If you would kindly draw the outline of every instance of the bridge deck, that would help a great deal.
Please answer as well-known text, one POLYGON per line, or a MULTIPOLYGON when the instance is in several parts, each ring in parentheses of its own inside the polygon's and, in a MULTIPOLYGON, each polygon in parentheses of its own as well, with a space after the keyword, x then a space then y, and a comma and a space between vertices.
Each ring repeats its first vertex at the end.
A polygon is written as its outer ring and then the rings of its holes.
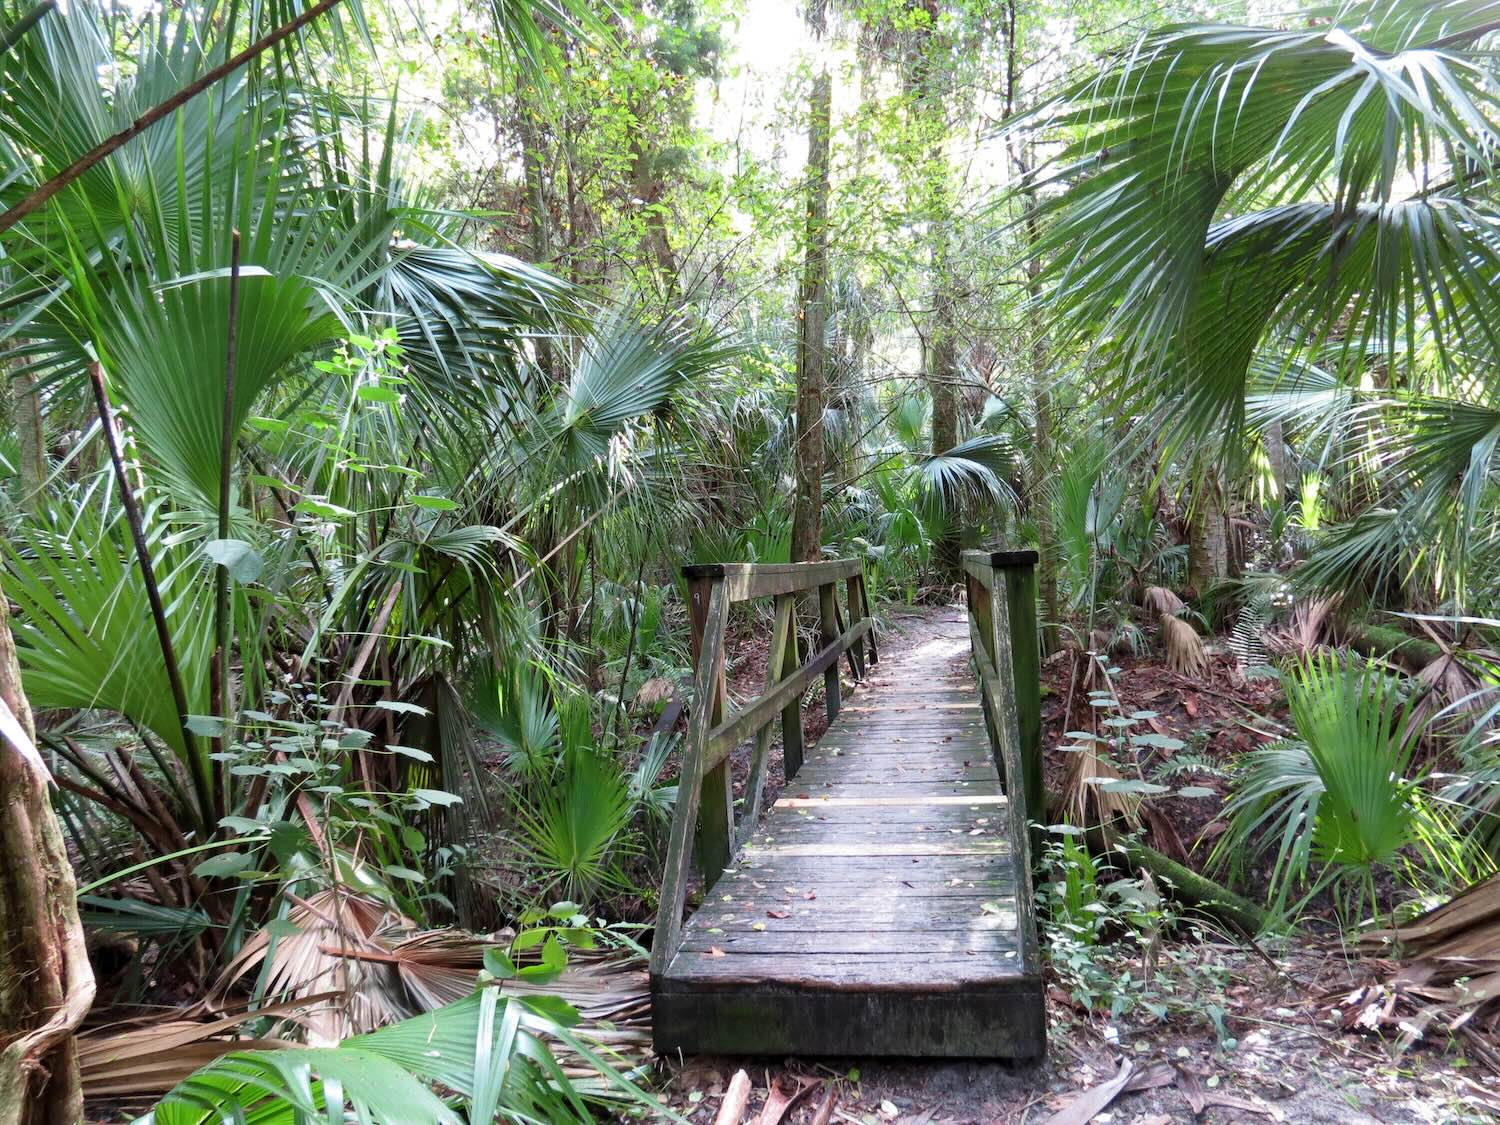
POLYGON ((682 944, 654 985, 654 1024, 658 1050, 753 1054, 1033 1057, 1044 1047, 1042 987, 1027 896, 1019 896, 1009 817, 967 658, 970 641, 963 616, 941 618, 936 632, 907 654, 884 661, 840 714, 684 929, 682 944))

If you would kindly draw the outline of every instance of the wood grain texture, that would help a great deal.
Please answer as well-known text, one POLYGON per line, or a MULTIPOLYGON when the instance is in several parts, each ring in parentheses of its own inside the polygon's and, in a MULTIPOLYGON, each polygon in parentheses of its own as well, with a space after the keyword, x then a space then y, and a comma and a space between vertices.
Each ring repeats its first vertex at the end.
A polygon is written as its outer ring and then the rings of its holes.
POLYGON ((1026 956, 1034 944, 1029 894, 1017 894, 1014 817, 1002 789, 977 690, 960 663, 970 647, 966 620, 944 618, 935 636, 904 656, 865 668, 869 687, 839 715, 685 926, 679 949, 653 977, 655 1042, 659 1052, 1032 1058, 1045 1049, 1042 980, 1026 956))

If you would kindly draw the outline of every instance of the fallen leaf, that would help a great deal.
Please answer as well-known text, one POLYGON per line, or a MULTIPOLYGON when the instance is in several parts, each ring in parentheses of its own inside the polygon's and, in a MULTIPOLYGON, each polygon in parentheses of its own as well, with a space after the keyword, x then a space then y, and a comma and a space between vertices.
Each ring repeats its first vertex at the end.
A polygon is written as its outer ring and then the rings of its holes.
POLYGON ((723 949, 716 946, 710 946, 709 953, 711 957, 722 957, 726 956, 725 952, 723 949))
POLYGON ((784 919, 790 917, 790 912, 783 910, 767 910, 766 912, 768 917, 779 919, 784 919))

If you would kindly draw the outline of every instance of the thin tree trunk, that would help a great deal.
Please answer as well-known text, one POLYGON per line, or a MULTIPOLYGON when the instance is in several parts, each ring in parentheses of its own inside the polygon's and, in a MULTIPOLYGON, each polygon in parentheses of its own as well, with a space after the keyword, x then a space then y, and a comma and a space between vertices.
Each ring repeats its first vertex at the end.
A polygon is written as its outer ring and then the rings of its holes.
POLYGON ((47 475, 46 444, 40 397, 30 373, 20 373, 12 378, 14 414, 19 446, 19 497, 22 510, 35 515, 40 509, 43 499, 43 490, 47 475))
MULTIPOLYGON (((940 222, 933 253, 934 290, 933 295, 934 318, 928 341, 928 380, 932 406, 931 423, 931 451, 935 456, 957 446, 959 438, 959 399, 956 320, 949 272, 946 222, 940 222)), ((940 579, 946 585, 956 584, 960 578, 960 519, 955 500, 946 512, 934 555, 940 579)))
MULTIPOLYGON (((549 205, 546 178, 546 155, 543 149, 543 132, 540 120, 540 111, 529 91, 523 90, 518 100, 519 136, 525 181, 528 218, 528 251, 534 265, 547 267, 552 255, 549 205)), ((538 366, 549 379, 561 380, 554 341, 544 334, 534 337, 538 366)))
POLYGON ((84 1117, 74 1032, 91 1006, 95 987, 77 907, 74 877, 48 790, 49 783, 40 759, 26 756, 16 736, 32 747, 35 734, 30 708, 23 692, 6 602, 0 595, 0 699, 4 705, 0 724, 0 1034, 8 1040, 0 1051, 0 1125, 77 1125, 84 1117))
MULTIPOLYGON (((1032 327, 1030 380, 1034 420, 1026 486, 1031 515, 1037 530, 1038 563, 1037 576, 1042 619, 1040 638, 1043 654, 1056 650, 1060 613, 1054 507, 1043 483, 1058 469, 1053 430, 1053 410, 1046 335, 1034 323, 1032 327)), ((1005 13, 1006 67, 1005 117, 1008 121, 1015 113, 1021 97, 1021 61, 1015 0, 1007 0, 1005 13)), ((1033 191, 1023 192, 1026 211, 1024 229, 1028 250, 1039 244, 1038 201, 1033 191)), ((1034 253, 1029 255, 1026 267, 1028 297, 1034 310, 1041 308, 1041 258, 1034 253)), ((1008 149, 1014 172, 1024 181, 1030 162, 1020 137, 1011 135, 1008 149)))
POLYGON ((1273 497, 1278 504, 1285 504, 1288 481, 1288 472, 1285 435, 1282 421, 1278 419, 1268 426, 1264 435, 1265 447, 1273 481, 1273 497))
POLYGON ((796 415, 795 472, 796 482, 790 552, 790 561, 815 561, 822 553, 822 482, 825 463, 823 415, 825 406, 827 367, 826 327, 828 307, 827 262, 827 219, 830 184, 831 76, 825 68, 814 80, 809 105, 807 188, 804 273, 800 291, 796 415))

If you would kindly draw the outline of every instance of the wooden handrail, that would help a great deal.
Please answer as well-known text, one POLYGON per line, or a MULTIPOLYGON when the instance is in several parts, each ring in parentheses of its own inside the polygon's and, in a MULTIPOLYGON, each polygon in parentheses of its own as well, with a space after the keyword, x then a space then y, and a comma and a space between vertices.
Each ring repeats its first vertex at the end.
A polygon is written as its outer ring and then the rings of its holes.
MULTIPOLYGON (((1040 666, 1036 623, 1035 552, 965 551, 962 562, 967 579, 971 647, 980 684, 982 708, 991 745, 1006 794, 1020 917, 1032 918, 1031 819, 1045 815, 1045 794, 1040 745, 1040 666)), ((1040 955, 1034 928, 1021 925, 1022 962, 1028 972, 1040 972, 1040 955)))
POLYGON ((847 654, 856 683, 864 679, 867 652, 871 664, 879 659, 861 563, 857 558, 795 564, 700 564, 684 567, 692 619, 695 694, 683 753, 650 962, 652 975, 663 973, 680 943, 689 872, 694 851, 706 887, 718 878, 736 846, 753 830, 762 802, 769 761, 771 723, 781 714, 785 777, 792 779, 802 764, 801 697, 821 673, 825 679, 825 705, 830 723, 840 708, 839 658, 847 654), (776 611, 764 692, 735 713, 725 718, 724 649, 729 607, 734 603, 762 597, 775 597, 776 611), (809 660, 802 661, 796 626, 796 596, 818 591, 821 647, 809 660), (740 831, 736 832, 728 758, 734 747, 753 735, 756 741, 745 789, 740 831), (837 585, 846 582, 848 624, 845 628, 837 598, 837 585))

